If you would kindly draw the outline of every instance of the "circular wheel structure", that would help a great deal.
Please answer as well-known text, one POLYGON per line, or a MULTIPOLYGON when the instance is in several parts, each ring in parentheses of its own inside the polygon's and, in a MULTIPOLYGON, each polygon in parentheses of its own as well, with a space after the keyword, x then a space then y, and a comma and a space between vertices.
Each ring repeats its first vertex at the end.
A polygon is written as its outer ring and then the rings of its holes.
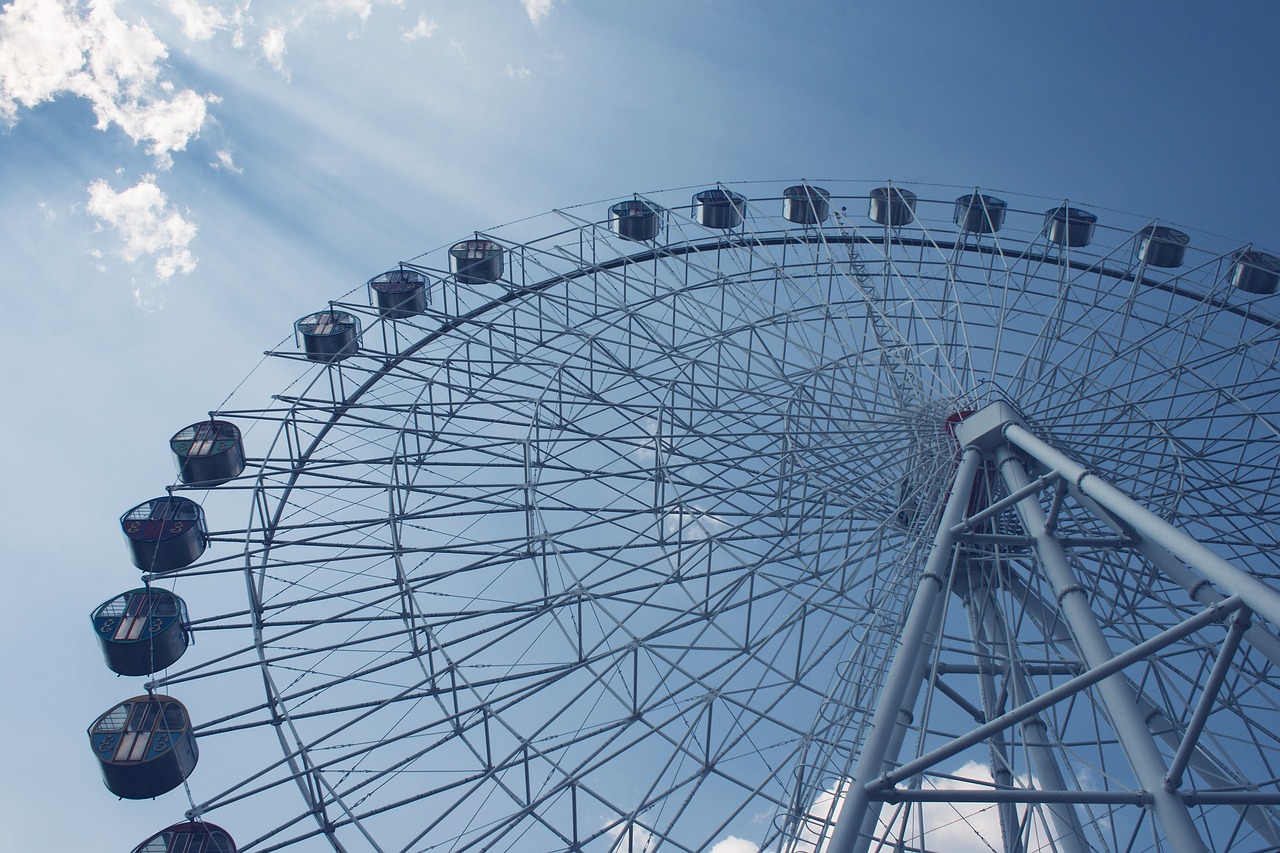
POLYGON ((208 512, 210 547, 194 565, 145 576, 186 599, 195 647, 149 683, 189 708, 203 758, 189 781, 190 818, 217 820, 245 851, 546 851, 1157 850, 1260 850, 1280 845, 1280 641, 1276 640, 1280 439, 1276 264, 1270 255, 1133 217, 991 191, 823 181, 821 187, 743 184, 664 191, 549 213, 419 256, 330 304, 326 315, 358 321, 307 329, 306 349, 274 352, 295 377, 270 403, 229 404, 214 414, 244 430, 248 468, 222 486, 176 486, 208 512))

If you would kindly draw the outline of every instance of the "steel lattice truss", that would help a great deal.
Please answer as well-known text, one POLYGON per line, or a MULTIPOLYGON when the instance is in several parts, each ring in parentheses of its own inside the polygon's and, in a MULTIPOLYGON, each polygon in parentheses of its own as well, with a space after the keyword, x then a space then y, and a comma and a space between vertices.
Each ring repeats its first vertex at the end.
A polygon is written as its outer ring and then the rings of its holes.
MULTIPOLYGON (((1027 496, 980 513, 1014 491, 994 450, 968 471, 953 527, 976 515, 938 557, 934 539, 961 460, 954 422, 998 400, 1009 404, 1029 430, 1246 572, 1273 583, 1277 572, 1278 330, 1271 302, 1230 288, 1234 246, 1193 248, 1181 268, 1160 270, 1142 262, 1138 221, 1102 222, 1093 246, 1068 249, 1045 238, 1043 201, 1019 200, 996 235, 959 230, 949 219, 954 197, 919 200, 915 222, 895 228, 866 220, 868 184, 831 184, 833 215, 817 227, 784 221, 776 188, 750 186, 744 225, 714 232, 688 218, 688 190, 643 197, 666 212, 657 241, 619 240, 597 208, 563 211, 483 235, 506 249, 507 275, 492 284, 463 284, 447 274, 441 251, 407 262, 433 280, 433 306, 411 320, 380 320, 359 289, 333 304, 363 320, 361 351, 337 364, 317 366, 286 346, 275 356, 296 378, 268 405, 231 403, 217 414, 251 428, 246 475, 200 498, 218 530, 205 560, 154 582, 180 591, 191 607, 197 646, 153 685, 184 700, 197 720, 203 763, 190 780, 195 811, 234 829, 241 850, 527 851, 705 851, 732 835, 771 851, 814 851, 831 832, 831 808, 851 787, 927 566, 937 562, 936 641, 912 649, 908 712, 886 767, 897 767, 1092 670, 1028 526, 1040 506, 1104 640, 1115 655, 1196 618, 1181 636, 1107 679, 1127 686, 1164 762, 1171 764, 1202 700, 1211 708, 1180 780, 1194 830, 1209 849, 1257 850, 1280 843, 1276 626, 1259 612, 1246 632, 1238 602, 1205 612, 1228 596, 1024 451, 1015 453, 1027 496), (1221 655, 1223 679, 1208 701, 1203 688, 1221 655)), ((967 832, 999 849, 1178 849, 1155 816, 1097 684, 872 793, 880 842, 931 850, 967 832), (1032 788, 1078 804, 1038 802, 1032 788)))

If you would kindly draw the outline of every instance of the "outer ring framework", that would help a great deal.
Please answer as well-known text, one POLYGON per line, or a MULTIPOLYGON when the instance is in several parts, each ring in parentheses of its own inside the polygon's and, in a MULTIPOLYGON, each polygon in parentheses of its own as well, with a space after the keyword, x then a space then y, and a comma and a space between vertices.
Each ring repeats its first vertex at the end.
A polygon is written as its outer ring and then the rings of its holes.
MULTIPOLYGON (((1216 328, 1217 318, 1275 332, 1256 300, 1229 290, 1231 248, 1178 272, 1148 269, 1137 252, 1136 227, 1108 249, 1059 251, 1018 224, 1014 209, 999 234, 947 231, 929 218, 927 199, 912 225, 868 227, 838 213, 823 227, 787 225, 753 191, 741 226, 719 233, 685 219, 670 201, 661 243, 646 248, 610 237, 606 225, 562 212, 565 227, 537 241, 482 235, 509 248, 509 278, 489 285, 444 283, 443 311, 365 332, 363 349, 272 413, 285 427, 259 470, 255 519, 242 536, 252 569, 249 621, 271 697, 265 709, 235 709, 202 727, 208 735, 274 725, 292 760, 267 773, 295 775, 325 827, 347 836, 412 808, 421 770, 372 766, 358 756, 388 755, 376 742, 419 743, 435 735, 448 744, 431 754, 471 766, 468 785, 507 774, 497 789, 519 817, 508 831, 457 843, 485 846, 543 831, 557 843, 602 847, 649 833, 696 850, 756 818, 761 810, 794 808, 792 781, 771 757, 761 791, 746 771, 721 769, 745 758, 751 738, 777 726, 771 749, 791 762, 834 712, 821 698, 841 672, 874 623, 893 625, 894 600, 952 452, 940 425, 947 415, 996 395, 1043 389, 1031 409, 1041 423, 1069 423, 1096 443, 1089 449, 1177 513, 1193 499, 1185 473, 1150 468, 1148 446, 1132 444, 1137 425, 1109 433, 1106 421, 1135 400, 1099 338, 1083 331, 1104 315, 1111 335, 1188 335, 1157 302, 1199 307, 1197 342, 1220 360, 1236 331, 1216 328), (453 648, 454 657, 480 663, 502 637, 557 637, 557 691, 570 671, 584 678, 581 696, 608 694, 615 731, 644 731, 595 752, 598 778, 652 741, 667 744, 682 763, 630 806, 604 787, 583 785, 565 758, 551 758, 552 729, 541 753, 516 721, 525 713, 569 725, 549 682, 495 710, 492 696, 538 676, 442 683, 463 675, 433 631, 495 620, 453 648), (707 672, 659 655, 653 673, 681 673, 687 684, 669 695, 646 686, 638 672, 653 635, 691 649, 730 648, 707 672), (695 807, 698 774, 742 793, 735 809, 688 842, 671 833, 695 807), (513 580, 521 564, 540 586, 501 605, 431 608, 422 603, 446 581, 466 581, 470 602, 513 580), (367 719, 412 705, 438 708, 436 728, 359 730, 367 719), (1095 343, 1064 363, 1048 358, 1061 340, 1095 343), (503 533, 482 529, 480 505, 518 525, 503 533), (447 528, 426 501, 449 504, 467 526, 447 528), (707 638, 742 618, 737 647, 707 638), (561 780, 535 797, 535 767, 561 780), (641 488, 645 498, 607 518, 605 511, 641 488), (768 611, 776 621, 753 636, 745 624, 768 611), (1090 408, 1078 382, 1101 374, 1090 408), (594 637, 579 613, 609 617, 594 637), (449 713, 447 700, 470 692, 473 705, 449 713), (641 614, 688 615, 642 627, 641 614), (406 694, 370 692, 384 678, 406 694), (745 658, 758 671, 724 675, 745 658), (592 503, 602 482, 615 504, 592 503), (601 408, 590 402, 604 390, 617 395, 601 408), (617 544, 622 531, 649 553, 617 544), (429 534, 447 547, 404 541, 429 534), (710 732, 701 747, 692 734, 700 723, 710 732), (391 672, 417 668, 416 683, 391 672), (863 605, 841 607, 855 589, 863 605), (788 705, 802 695, 809 715, 788 705), (484 446, 460 441, 480 431, 484 446), (738 687, 751 699, 727 700, 738 687)), ((214 808, 264 784, 256 779, 210 799, 214 808)), ((574 731, 595 731, 606 719, 585 716, 574 731)), ((1146 427, 1169 420, 1159 411, 1135 420, 1146 427)), ((826 732, 832 750, 849 748, 842 735, 826 732)), ((444 271, 423 257, 416 264, 430 275, 444 271)))

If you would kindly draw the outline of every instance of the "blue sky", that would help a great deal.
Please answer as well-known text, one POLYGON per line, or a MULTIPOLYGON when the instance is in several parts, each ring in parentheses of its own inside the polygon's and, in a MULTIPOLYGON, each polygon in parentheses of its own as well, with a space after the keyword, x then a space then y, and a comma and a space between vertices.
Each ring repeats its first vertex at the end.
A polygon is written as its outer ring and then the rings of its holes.
POLYGON ((10 452, 3 493, 6 591, 0 612, 26 653, 0 656, 0 672, 13 689, 2 713, 11 744, 0 786, 0 849, 66 849, 93 834, 105 849, 125 849, 175 809, 114 801, 101 787, 82 729, 127 689, 101 667, 87 622, 92 608, 133 581, 115 519, 174 478, 164 442, 173 431, 217 405, 302 316, 399 261, 497 224, 557 207, 649 189, 739 180, 884 179, 1018 192, 1151 216, 1280 250, 1276 43, 1280 8, 1270 3, 1079 2, 1067 4, 674 0, 623 4, 584 0, 182 2, 15 0, 0 9, 0 254, 11 344, 0 386, 8 402, 0 433, 10 452))

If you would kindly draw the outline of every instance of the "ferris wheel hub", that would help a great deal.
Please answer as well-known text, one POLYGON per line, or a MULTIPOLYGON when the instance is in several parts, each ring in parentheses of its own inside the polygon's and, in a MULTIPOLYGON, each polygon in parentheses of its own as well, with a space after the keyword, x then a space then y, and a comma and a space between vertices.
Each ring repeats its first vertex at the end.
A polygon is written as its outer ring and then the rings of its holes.
POLYGON ((1026 424, 1013 406, 1003 401, 995 401, 985 407, 962 418, 954 427, 956 437, 962 447, 974 446, 986 453, 992 453, 1004 440, 1004 428, 1011 423, 1015 423, 1025 428, 1026 424))

